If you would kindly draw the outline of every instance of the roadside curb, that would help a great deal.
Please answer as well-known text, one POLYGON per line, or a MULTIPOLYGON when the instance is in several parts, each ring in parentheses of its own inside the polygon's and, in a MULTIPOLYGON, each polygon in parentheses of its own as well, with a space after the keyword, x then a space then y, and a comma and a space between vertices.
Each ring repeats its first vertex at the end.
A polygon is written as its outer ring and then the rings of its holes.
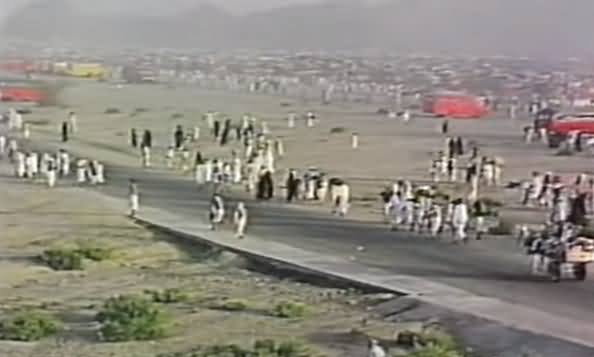
POLYGON ((493 298, 477 296, 463 290, 436 283, 411 276, 397 275, 378 269, 369 269, 356 262, 288 247, 285 253, 292 253, 282 257, 284 245, 274 242, 263 242, 269 250, 278 252, 278 254, 271 254, 255 247, 259 242, 257 237, 249 237, 245 240, 238 241, 226 232, 210 232, 206 225, 197 223, 189 224, 176 223, 173 215, 167 212, 147 207, 146 212, 134 218, 137 223, 186 239, 273 264, 278 264, 302 272, 327 278, 331 280, 348 282, 354 285, 394 293, 451 311, 457 314, 469 316, 497 323, 506 328, 542 336, 547 336, 575 344, 594 348, 594 329, 590 329, 564 317, 536 310, 526 306, 511 304, 493 298), (153 214, 161 219, 152 219, 153 214), (209 237, 216 235, 216 239, 209 237))

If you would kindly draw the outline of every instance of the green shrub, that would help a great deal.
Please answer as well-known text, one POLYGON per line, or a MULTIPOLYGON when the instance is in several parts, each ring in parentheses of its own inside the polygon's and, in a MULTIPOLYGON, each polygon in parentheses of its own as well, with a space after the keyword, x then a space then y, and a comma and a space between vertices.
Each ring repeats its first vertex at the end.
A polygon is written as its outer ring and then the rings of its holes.
POLYGON ((75 250, 61 249, 51 249, 43 252, 40 257, 40 260, 51 268, 55 270, 69 271, 74 270, 83 270, 83 258, 80 253, 75 250))
POLYGON ((424 346, 438 346, 446 349, 455 351, 459 350, 459 345, 454 337, 440 330, 426 330, 419 335, 419 343, 424 346))
POLYGON ((407 357, 465 357, 461 353, 455 350, 449 349, 447 347, 436 345, 431 345, 422 348, 416 351, 409 353, 407 357))
POLYGON ((109 299, 104 305, 103 309, 97 314, 96 318, 101 324, 100 334, 103 340, 112 342, 152 340, 162 338, 167 335, 169 324, 169 318, 159 307, 146 299, 139 297, 123 296, 109 299))
POLYGON ((188 295, 183 292, 179 289, 172 288, 174 289, 154 290, 149 290, 145 291, 145 294, 148 294, 151 298, 153 302, 167 304, 183 302, 188 300, 188 295))
POLYGON ((293 319, 302 317, 306 314, 307 310, 307 306, 303 303, 289 302, 283 302, 276 305, 274 309, 274 314, 276 317, 293 319))
POLYGON ((87 246, 74 250, 83 257, 90 260, 97 262, 108 260, 113 257, 113 250, 100 247, 92 246, 87 246))
POLYGON ((311 357, 313 355, 305 345, 297 342, 284 342, 279 344, 272 340, 265 340, 261 341, 256 341, 251 349, 232 344, 228 345, 217 345, 204 348, 200 348, 187 352, 160 355, 159 357, 311 357))
POLYGON ((22 341, 37 341, 41 339, 57 333, 61 326, 60 322, 50 316, 37 312, 30 311, 21 313, 8 320, 4 321, 0 324, 0 337, 5 340, 22 341))
POLYGON ((233 299, 231 300, 227 300, 216 306, 217 309, 227 311, 244 311, 248 308, 248 304, 246 301, 233 299))

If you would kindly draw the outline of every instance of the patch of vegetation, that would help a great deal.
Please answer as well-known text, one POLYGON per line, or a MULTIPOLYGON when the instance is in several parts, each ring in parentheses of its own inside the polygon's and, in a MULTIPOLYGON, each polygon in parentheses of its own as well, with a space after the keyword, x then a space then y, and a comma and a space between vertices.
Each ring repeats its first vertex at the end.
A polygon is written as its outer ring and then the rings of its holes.
POLYGON ((50 249, 43 252, 39 257, 41 261, 53 269, 62 271, 81 270, 84 268, 84 259, 86 259, 97 262, 108 260, 113 257, 113 251, 110 249, 84 243, 77 248, 66 248, 50 249))
POLYGON ((121 112, 122 111, 118 108, 110 107, 111 108, 107 108, 104 113, 107 114, 120 114, 121 112))
POLYGON ((431 345, 412 352, 407 355, 407 357, 464 357, 464 355, 458 351, 452 350, 442 346, 436 345, 431 345))
POLYGON ((306 305, 302 303, 292 302, 283 302, 278 304, 274 307, 273 314, 275 316, 281 318, 294 319, 301 318, 306 315, 308 309, 306 305))
POLYGON ((83 270, 83 257, 80 253, 75 250, 65 249, 51 249, 43 252, 39 257, 41 261, 54 270, 62 271, 83 270))
POLYGON ((334 127, 330 129, 330 134, 338 134, 346 132, 346 128, 342 127, 334 127))
POLYGON ((189 296, 185 293, 179 289, 171 288, 173 289, 155 290, 146 290, 145 294, 149 295, 152 301, 156 303, 169 304, 184 302, 188 300, 189 296))
POLYGON ((90 245, 84 245, 74 251, 81 255, 81 256, 85 258, 96 262, 100 262, 108 260, 113 257, 113 250, 106 248, 90 245))
POLYGON ((61 323, 53 317, 34 311, 29 311, 18 314, 7 320, 0 323, 0 336, 3 340, 22 341, 28 342, 37 341, 55 334, 58 332, 61 327, 61 323))
POLYGON ((431 328, 421 332, 404 331, 399 334, 397 340, 398 344, 406 348, 414 348, 413 351, 406 355, 406 357, 464 357, 464 353, 455 339, 450 335, 440 330, 440 329, 431 328))
POLYGON ((243 300, 234 299, 230 299, 223 302, 215 306, 216 309, 226 311, 243 311, 247 310, 249 306, 247 302, 243 300))
POLYGON ((184 117, 185 116, 181 113, 173 113, 171 116, 172 119, 179 119, 184 117))
POLYGON ((100 336, 104 340, 110 342, 138 341, 153 340, 165 337, 168 335, 170 324, 169 318, 163 310, 152 302, 142 297, 125 296, 111 298, 106 301, 101 311, 97 314, 96 319, 101 323, 100 336))
POLYGON ((195 349, 191 351, 178 353, 158 355, 161 357, 313 357, 314 353, 309 348, 303 344, 298 342, 286 342, 278 343, 272 340, 263 340, 255 342, 252 348, 244 348, 240 346, 231 344, 229 345, 218 345, 195 349))

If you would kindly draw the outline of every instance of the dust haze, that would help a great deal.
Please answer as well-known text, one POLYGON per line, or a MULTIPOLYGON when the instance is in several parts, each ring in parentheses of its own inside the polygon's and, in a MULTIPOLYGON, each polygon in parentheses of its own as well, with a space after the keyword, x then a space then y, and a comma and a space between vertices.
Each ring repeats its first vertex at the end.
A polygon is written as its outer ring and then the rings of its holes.
POLYGON ((377 49, 389 52, 413 52, 427 54, 451 54, 568 57, 594 56, 594 47, 589 34, 594 31, 594 25, 589 17, 594 10, 594 3, 590 0, 575 0, 569 3, 546 0, 489 0, 485 1, 465 0, 206 0, 172 0, 165 3, 158 0, 105 0, 101 1, 81 0, 0 0, 1 32, 5 36, 39 42, 58 39, 73 43, 94 43, 106 45, 124 45, 133 44, 152 47, 164 47, 226 49, 246 48, 257 49, 314 50, 354 50, 377 49))

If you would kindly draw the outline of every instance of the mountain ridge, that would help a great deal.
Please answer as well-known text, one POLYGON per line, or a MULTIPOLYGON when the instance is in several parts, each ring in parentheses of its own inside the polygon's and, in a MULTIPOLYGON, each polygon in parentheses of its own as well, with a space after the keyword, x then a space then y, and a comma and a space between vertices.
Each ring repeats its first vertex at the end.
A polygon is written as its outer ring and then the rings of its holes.
POLYGON ((6 18, 1 29, 4 34, 29 40, 42 41, 57 39, 78 43, 131 44, 156 47, 200 47, 216 49, 246 48, 304 50, 358 50, 372 48, 393 52, 460 53, 480 55, 563 56, 593 56, 594 50, 589 34, 594 31, 594 24, 587 18, 594 5, 586 0, 573 0, 571 6, 545 0, 524 0, 517 2, 506 0, 476 2, 471 0, 393 0, 370 4, 351 0, 289 6, 243 15, 234 15, 215 5, 204 1, 195 1, 192 6, 179 13, 147 16, 130 14, 90 16, 73 7, 68 0, 37 0, 6 18))

